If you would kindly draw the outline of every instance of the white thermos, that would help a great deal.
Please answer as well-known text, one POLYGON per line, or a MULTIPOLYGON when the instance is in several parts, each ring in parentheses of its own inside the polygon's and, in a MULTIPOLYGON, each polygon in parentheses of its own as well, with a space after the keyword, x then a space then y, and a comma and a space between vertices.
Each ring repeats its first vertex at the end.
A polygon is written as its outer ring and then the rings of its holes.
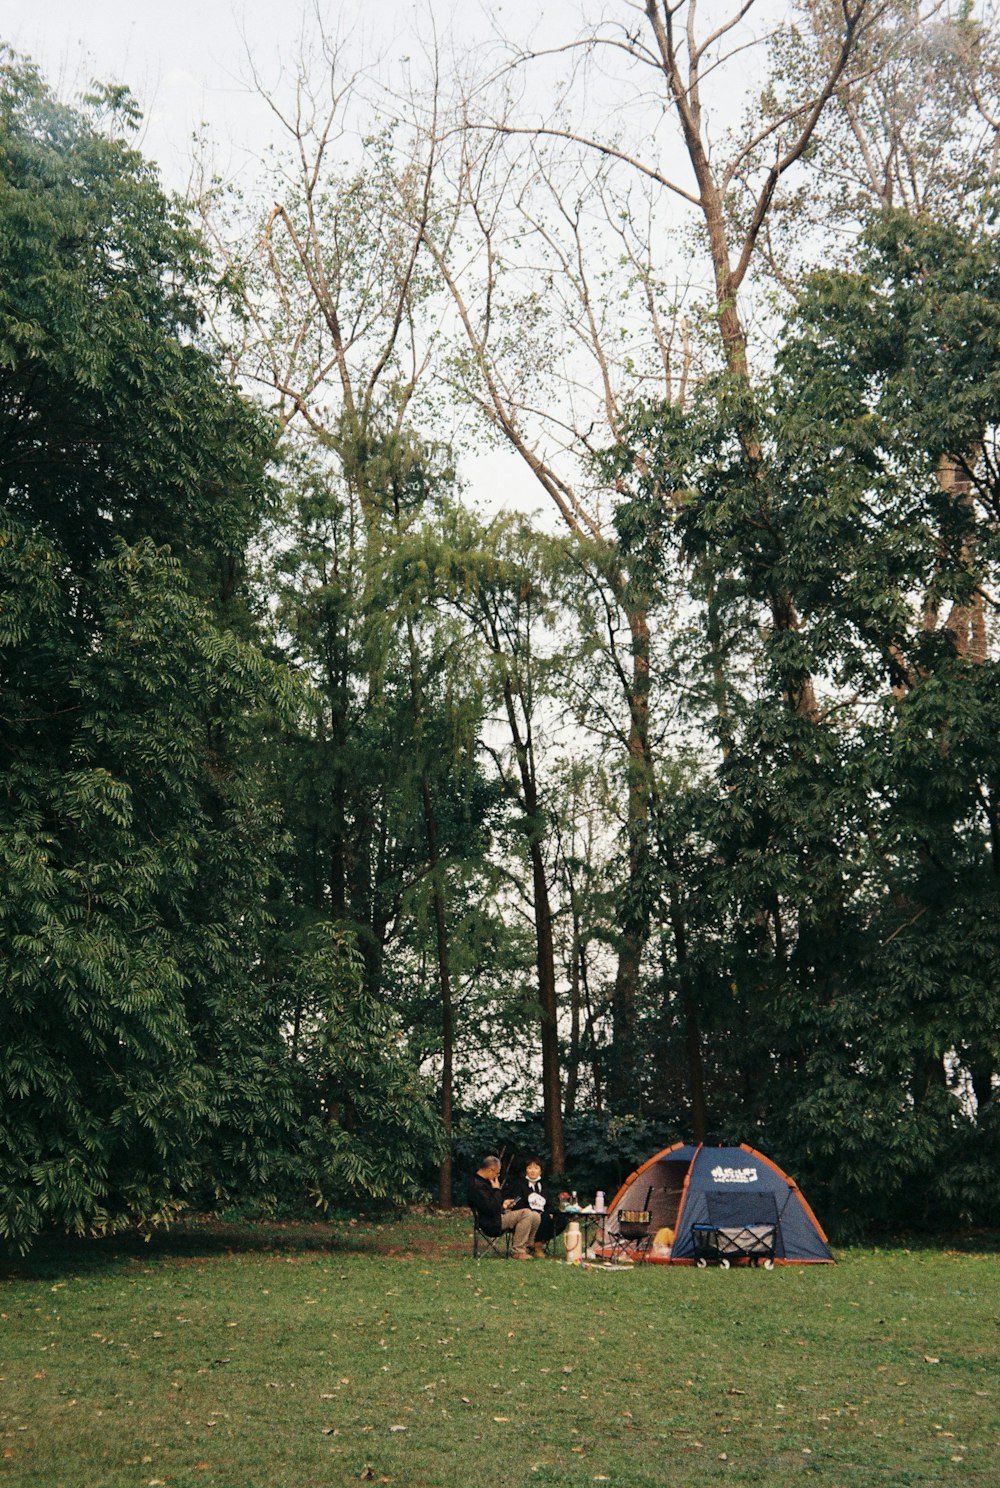
POLYGON ((581 1264, 583 1256, 581 1232, 579 1222, 575 1220, 571 1220, 566 1229, 564 1237, 565 1253, 566 1262, 570 1264, 581 1264))

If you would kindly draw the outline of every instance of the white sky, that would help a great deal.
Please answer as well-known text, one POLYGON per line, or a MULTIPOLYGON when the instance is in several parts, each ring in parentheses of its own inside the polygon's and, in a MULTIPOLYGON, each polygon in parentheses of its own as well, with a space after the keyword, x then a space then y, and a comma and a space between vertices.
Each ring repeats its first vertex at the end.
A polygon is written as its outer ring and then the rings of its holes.
MULTIPOLYGON (((0 40, 35 62, 56 94, 72 99, 95 81, 127 84, 146 116, 139 146, 158 166, 166 188, 184 192, 190 182, 195 133, 203 131, 211 142, 212 167, 228 180, 255 173, 253 163, 274 136, 273 117, 251 84, 248 52, 269 88, 279 84, 283 58, 290 66, 300 57, 302 29, 318 11, 327 32, 351 37, 361 58, 393 61, 412 53, 414 72, 421 72, 421 39, 435 32, 446 50, 457 35, 458 49, 490 45, 498 26, 525 40, 529 29, 563 39, 578 32, 584 0, 545 0, 545 6, 518 0, 490 4, 487 0, 259 0, 0 0, 0 40)), ((513 504, 523 509, 548 509, 546 498, 515 456, 502 451, 467 451, 461 468, 489 507, 513 504)))
MULTIPOLYGON (((523 45, 563 43, 580 33, 584 14, 628 19, 629 0, 0 0, 0 39, 35 61, 57 94, 71 99, 95 80, 129 85, 146 117, 140 147, 158 166, 166 188, 184 192, 190 182, 195 134, 202 133, 210 143, 209 160, 214 171, 227 181, 259 179, 255 163, 276 132, 272 114, 250 81, 250 56, 268 89, 281 91, 282 59, 290 71, 301 58, 303 26, 319 16, 326 33, 351 41, 354 54, 367 63, 379 58, 396 78, 400 61, 411 54, 414 77, 427 74, 422 55, 433 32, 445 56, 464 57, 494 47, 501 31, 523 45)), ((515 458, 482 450, 462 463, 466 473, 490 488, 487 502, 548 509, 549 501, 515 458)), ((588 116, 617 114, 627 99, 618 92, 599 99, 586 96, 588 116)), ((543 110, 549 106, 544 72, 530 95, 543 110)), ((703 0, 702 10, 730 12, 733 0, 703 0)), ((788 0, 757 0, 764 15, 783 9, 788 0)), ((655 134, 663 111, 656 106, 650 125, 655 134)))
POLYGON ((331 0, 0 0, 0 38, 39 64, 49 84, 63 97, 81 92, 94 80, 128 84, 146 115, 143 151, 159 164, 166 186, 183 190, 188 178, 192 135, 204 124, 219 148, 230 150, 234 159, 243 151, 259 152, 270 136, 268 112, 248 82, 248 49, 270 85, 279 78, 282 55, 289 62, 298 56, 303 20, 315 9, 330 32, 352 34, 363 57, 413 55, 417 67, 421 36, 428 37, 433 26, 442 40, 457 33, 463 45, 488 44, 495 25, 526 36, 525 17, 532 17, 532 27, 563 38, 576 32, 583 7, 579 0, 546 0, 544 7, 521 0, 489 5, 483 0, 331 0))

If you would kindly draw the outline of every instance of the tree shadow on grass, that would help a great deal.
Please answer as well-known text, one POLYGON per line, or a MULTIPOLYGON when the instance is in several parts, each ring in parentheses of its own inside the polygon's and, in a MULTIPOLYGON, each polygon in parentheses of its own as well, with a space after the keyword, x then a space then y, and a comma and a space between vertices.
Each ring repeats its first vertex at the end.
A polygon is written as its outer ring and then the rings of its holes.
POLYGON ((306 1257, 320 1253, 406 1259, 459 1258, 470 1255, 471 1221, 460 1210, 452 1214, 415 1215, 410 1213, 376 1220, 286 1221, 227 1220, 216 1217, 193 1217, 147 1232, 137 1230, 99 1237, 80 1237, 51 1234, 40 1235, 28 1255, 20 1257, 0 1252, 0 1279, 50 1281, 66 1274, 96 1274, 139 1263, 210 1261, 231 1256, 274 1253, 306 1257))

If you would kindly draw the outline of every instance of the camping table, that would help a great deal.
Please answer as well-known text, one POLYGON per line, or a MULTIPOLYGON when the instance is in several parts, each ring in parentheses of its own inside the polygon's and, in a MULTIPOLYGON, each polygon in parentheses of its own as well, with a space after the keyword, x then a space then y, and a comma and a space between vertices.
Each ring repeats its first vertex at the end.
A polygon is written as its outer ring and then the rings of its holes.
MULTIPOLYGON (((582 1212, 578 1210, 564 1210, 562 1212, 569 1222, 575 1220, 580 1224, 583 1256, 586 1256, 598 1231, 603 1229, 604 1223, 607 1217, 606 1212, 582 1212)), ((565 1237, 565 1228, 561 1234, 565 1237)))

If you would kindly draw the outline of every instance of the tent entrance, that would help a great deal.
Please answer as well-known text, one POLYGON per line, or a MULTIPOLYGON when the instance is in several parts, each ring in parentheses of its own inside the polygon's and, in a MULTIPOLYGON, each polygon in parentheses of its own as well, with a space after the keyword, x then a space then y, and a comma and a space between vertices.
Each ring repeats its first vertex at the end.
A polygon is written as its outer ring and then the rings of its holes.
POLYGON ((650 1230, 654 1233, 665 1225, 675 1230, 684 1189, 690 1166, 690 1159, 662 1160, 643 1174, 643 1178, 653 1185, 648 1206, 651 1216, 650 1230))

